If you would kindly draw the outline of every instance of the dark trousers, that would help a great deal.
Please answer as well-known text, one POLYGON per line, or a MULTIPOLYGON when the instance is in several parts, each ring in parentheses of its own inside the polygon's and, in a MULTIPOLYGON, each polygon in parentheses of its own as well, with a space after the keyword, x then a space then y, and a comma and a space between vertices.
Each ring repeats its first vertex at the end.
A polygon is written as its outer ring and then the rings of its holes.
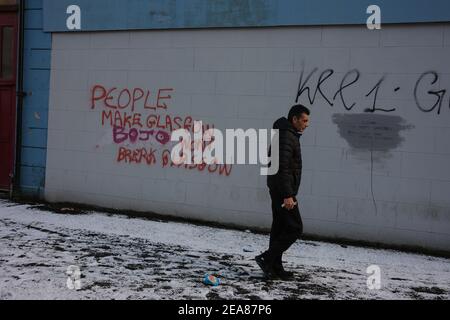
POLYGON ((270 192, 272 204, 273 221, 270 236, 270 240, 269 249, 264 254, 265 258, 275 267, 280 267, 282 264, 282 256, 284 252, 288 250, 303 233, 303 225, 298 206, 297 204, 291 211, 281 207, 284 202, 283 198, 273 192, 270 192))

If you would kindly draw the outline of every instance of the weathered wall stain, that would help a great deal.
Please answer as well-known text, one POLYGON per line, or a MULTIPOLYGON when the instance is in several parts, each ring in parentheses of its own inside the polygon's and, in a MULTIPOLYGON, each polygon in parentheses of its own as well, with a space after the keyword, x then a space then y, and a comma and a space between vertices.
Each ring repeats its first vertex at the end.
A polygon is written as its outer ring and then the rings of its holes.
POLYGON ((272 1, 262 0, 247 0, 241 1, 233 0, 231 1, 218 0, 214 1, 208 1, 206 4, 206 20, 208 25, 216 24, 218 23, 222 25, 237 26, 245 25, 256 26, 264 25, 270 18, 270 14, 273 9, 273 5, 272 1))
POLYGON ((158 24, 172 24, 177 20, 176 12, 177 14, 176 5, 176 0, 167 0, 163 2, 159 2, 151 1, 149 3, 150 9, 149 14, 153 23, 158 24))

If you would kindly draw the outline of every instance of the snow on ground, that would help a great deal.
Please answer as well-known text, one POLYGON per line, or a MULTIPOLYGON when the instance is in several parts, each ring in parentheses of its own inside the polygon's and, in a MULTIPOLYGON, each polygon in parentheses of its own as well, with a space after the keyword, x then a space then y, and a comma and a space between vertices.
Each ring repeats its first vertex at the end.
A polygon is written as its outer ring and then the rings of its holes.
POLYGON ((42 205, 24 205, 0 199, 0 299, 192 299, 196 300, 213 299, 450 299, 450 259, 393 251, 309 241, 298 241, 285 255, 286 268, 295 272, 295 279, 289 282, 265 279, 254 261, 254 256, 265 250, 269 239, 268 235, 180 223, 136 218, 95 212, 64 214, 46 210, 42 205), (367 268, 371 265, 378 265, 381 270, 381 290, 370 290, 367 286, 367 268), (81 272, 81 290, 70 290, 67 285, 67 268, 72 265, 79 267, 81 272), (218 275, 223 283, 217 287, 210 287, 201 282, 206 273, 218 275))

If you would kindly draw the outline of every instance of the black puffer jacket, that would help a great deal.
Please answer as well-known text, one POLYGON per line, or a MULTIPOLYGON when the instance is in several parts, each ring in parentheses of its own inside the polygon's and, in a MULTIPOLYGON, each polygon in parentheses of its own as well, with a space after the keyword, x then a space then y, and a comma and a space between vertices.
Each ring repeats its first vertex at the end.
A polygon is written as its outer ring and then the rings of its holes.
POLYGON ((298 192, 301 180, 302 166, 301 148, 299 139, 301 135, 284 116, 275 122, 273 128, 279 130, 279 168, 278 173, 267 178, 267 184, 271 192, 272 192, 284 199, 291 197, 296 197, 298 192))

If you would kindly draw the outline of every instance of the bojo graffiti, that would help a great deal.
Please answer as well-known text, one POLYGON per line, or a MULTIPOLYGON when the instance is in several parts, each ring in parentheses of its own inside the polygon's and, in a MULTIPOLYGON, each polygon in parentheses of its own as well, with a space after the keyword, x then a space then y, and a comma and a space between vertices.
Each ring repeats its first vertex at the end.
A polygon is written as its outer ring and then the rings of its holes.
MULTIPOLYGON (((194 120, 192 116, 182 116, 169 114, 170 104, 175 93, 175 88, 162 88, 154 90, 139 88, 126 88, 108 87, 101 84, 94 84, 91 90, 91 109, 101 108, 101 126, 110 129, 113 143, 118 146, 116 159, 118 163, 122 163, 130 165, 137 165, 141 164, 151 166, 159 165, 163 168, 169 167, 180 168, 224 176, 230 176, 232 171, 232 165, 220 164, 174 164, 171 158, 170 143, 171 133, 179 129, 184 129, 194 133, 194 120)), ((215 127, 211 124, 206 124, 202 126, 204 131, 215 127)), ((209 142, 204 142, 206 147, 209 142)))

